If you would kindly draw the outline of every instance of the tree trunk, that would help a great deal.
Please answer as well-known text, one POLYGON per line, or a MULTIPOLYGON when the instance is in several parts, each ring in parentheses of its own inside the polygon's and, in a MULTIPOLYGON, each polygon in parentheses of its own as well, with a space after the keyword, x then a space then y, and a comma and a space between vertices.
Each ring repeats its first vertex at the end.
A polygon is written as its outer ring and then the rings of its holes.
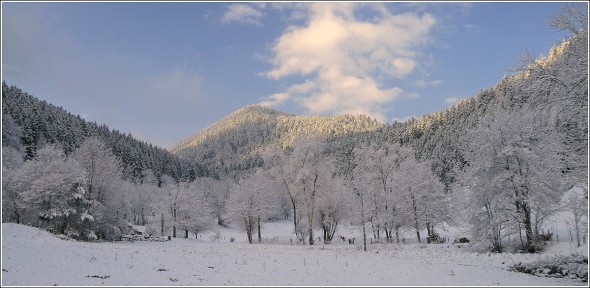
POLYGON ((258 217, 257 220, 257 227, 258 239, 258 243, 259 243, 263 242, 261 240, 261 228, 260 217, 258 217))
POLYGON ((290 192, 289 187, 287 183, 283 177, 283 183, 289 196, 289 198, 291 202, 293 211, 293 217, 294 231, 297 239, 299 239, 298 223, 297 218, 297 207, 296 202, 294 197, 290 192))
POLYGON ((522 210, 524 215, 524 220, 525 230, 527 241, 527 246, 532 253, 535 248, 532 246, 535 244, 536 240, 534 236, 532 226, 531 219, 530 210, 527 204, 523 202, 522 206, 522 210))
POLYGON ((366 248, 366 241, 367 243, 366 238, 367 238, 366 235, 366 226, 363 220, 362 232, 363 230, 363 250, 366 251, 367 251, 366 248))
POLYGON ((297 240, 299 237, 298 227, 297 214, 296 205, 293 201, 293 218, 294 230, 297 240))
POLYGON ((160 222, 161 226, 161 231, 160 236, 164 236, 164 215, 165 214, 161 213, 161 224, 160 222))
POLYGON ((332 220, 329 226, 328 234, 326 238, 328 242, 329 240, 330 244, 335 234, 335 232, 337 228, 338 222, 333 220, 332 220))
POLYGON ((522 230, 520 222, 518 225, 519 236, 521 244, 521 245, 524 249, 524 242, 522 236, 522 230))
POLYGON ((189 237, 189 233, 188 229, 185 229, 185 238, 188 239, 189 237))
POLYGON ((378 230, 379 228, 375 226, 373 221, 373 217, 371 217, 370 224, 371 222, 371 227, 373 234, 373 238, 375 239, 379 238, 377 236, 378 230))
POLYGON ((250 217, 244 217, 245 224, 247 235, 248 240, 249 244, 252 244, 252 235, 253 229, 250 217))
POLYGON ((326 223, 325 217, 326 217, 325 213, 321 210, 319 211, 320 215, 320 218, 321 226, 323 234, 324 244, 327 242, 328 236, 327 238, 328 233, 328 229, 329 229, 327 224, 326 223))
POLYGON ((576 242, 578 245, 578 247, 582 246, 580 234, 580 210, 579 212, 576 208, 573 212, 574 212, 574 227, 576 230, 576 242))
POLYGON ((142 223, 141 225, 145 225, 146 221, 145 220, 145 213, 143 205, 141 208, 141 222, 142 220, 141 224, 142 223))
POLYGON ((174 224, 173 227, 173 237, 176 238, 176 234, 177 212, 176 208, 173 208, 172 211, 174 224))
POLYGON ((419 225, 417 211, 417 207, 414 195, 412 193, 411 195, 413 210, 413 214, 415 223, 414 224, 416 231, 417 238, 419 243, 422 243, 421 240, 419 229, 419 225))
POLYGON ((363 250, 366 251, 366 225, 365 216, 364 205, 364 201, 363 197, 359 192, 358 196, 359 195, 361 202, 361 215, 362 221, 361 219, 362 224, 363 240, 363 250))
POLYGON ((60 234, 64 234, 64 236, 68 225, 68 222, 67 217, 65 217, 61 228, 60 234))
POLYGON ((15 208, 14 214, 15 218, 16 224, 20 224, 20 214, 18 210, 18 208, 15 208))
POLYGON ((309 245, 314 245, 313 232, 313 227, 311 223, 313 221, 309 220, 308 228, 309 240, 309 245))

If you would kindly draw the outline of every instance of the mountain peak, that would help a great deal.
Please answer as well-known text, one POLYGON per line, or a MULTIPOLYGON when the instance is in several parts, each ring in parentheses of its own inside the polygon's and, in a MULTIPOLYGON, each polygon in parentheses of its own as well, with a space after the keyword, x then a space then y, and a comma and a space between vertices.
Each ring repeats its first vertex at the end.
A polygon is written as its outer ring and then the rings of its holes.
POLYGON ((231 122, 235 124, 243 124, 244 121, 250 121, 264 119, 268 119, 269 117, 286 116, 292 116, 294 115, 285 112, 279 111, 269 107, 256 104, 251 104, 238 109, 233 112, 229 114, 221 120, 210 127, 212 127, 218 124, 218 123, 231 122))
POLYGON ((282 112, 269 107, 257 104, 252 104, 243 107, 231 113, 230 115, 235 114, 256 114, 258 115, 263 114, 272 115, 283 114, 287 114, 289 113, 282 112))

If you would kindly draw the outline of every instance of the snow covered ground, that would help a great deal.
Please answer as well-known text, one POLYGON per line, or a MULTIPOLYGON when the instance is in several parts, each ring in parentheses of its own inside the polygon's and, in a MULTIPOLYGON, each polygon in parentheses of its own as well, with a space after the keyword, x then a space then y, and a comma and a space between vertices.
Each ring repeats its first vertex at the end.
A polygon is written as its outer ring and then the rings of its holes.
MULTIPOLYGON (((9 223, 2 223, 2 285, 83 286, 107 285, 112 286, 135 285, 165 286, 180 285, 238 285, 302 285, 325 286, 333 285, 446 286, 588 286, 584 282, 574 279, 539 277, 527 274, 508 271, 508 266, 520 262, 530 262, 552 255, 578 253, 587 255, 588 247, 576 248, 568 242, 556 243, 544 254, 478 254, 451 244, 433 244, 429 245, 411 244, 368 245, 368 252, 362 252, 362 241, 357 238, 354 246, 346 244, 339 239, 332 245, 303 246, 289 244, 290 222, 283 221, 276 223, 268 223, 263 226, 263 234, 269 243, 274 237, 276 244, 246 244, 245 234, 236 229, 230 228, 219 230, 217 240, 214 233, 208 233, 197 239, 175 239, 165 242, 138 242, 90 243, 62 240, 47 232, 35 228, 9 223)), ((355 232, 343 230, 343 234, 355 232)))

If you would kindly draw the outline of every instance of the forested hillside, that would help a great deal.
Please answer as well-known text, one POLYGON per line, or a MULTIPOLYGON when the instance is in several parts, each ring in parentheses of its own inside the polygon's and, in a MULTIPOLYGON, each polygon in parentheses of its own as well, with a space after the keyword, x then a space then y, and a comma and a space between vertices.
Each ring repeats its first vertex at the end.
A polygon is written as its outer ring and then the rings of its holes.
POLYGON ((416 151, 417 158, 432 160, 435 172, 447 186, 456 181, 457 174, 468 164, 462 152, 474 138, 469 134, 469 130, 477 127, 482 118, 491 117, 497 114, 499 109, 508 111, 511 115, 518 114, 529 115, 535 119, 539 129, 554 128, 568 147, 569 166, 578 167, 578 171, 584 171, 587 166, 588 127, 587 110, 588 106, 587 35, 578 33, 573 38, 564 41, 551 49, 547 57, 533 58, 529 55, 513 68, 517 73, 513 76, 505 76, 495 87, 483 90, 475 97, 465 99, 443 111, 439 111, 400 124, 389 126, 385 138, 390 141, 408 144, 416 151))
POLYGON ((229 173, 251 169, 262 165, 262 153, 272 145, 278 145, 282 148, 286 148, 292 145, 295 140, 310 137, 316 137, 327 138, 353 134, 361 132, 374 132, 384 129, 385 125, 362 115, 316 116, 300 116, 277 111, 273 109, 257 105, 251 105, 237 110, 213 125, 184 140, 170 150, 182 157, 203 165, 220 174, 225 175, 229 173))
POLYGON ((90 136, 95 136, 101 139, 112 151, 115 156, 120 159, 123 166, 123 176, 134 181, 141 181, 149 169, 159 180, 162 175, 168 175, 177 180, 189 180, 206 173, 198 164, 193 164, 181 159, 168 151, 136 139, 115 129, 111 130, 107 126, 84 120, 78 115, 74 115, 62 108, 38 99, 14 86, 9 86, 3 81, 2 86, 2 133, 3 147, 11 147, 23 153, 26 160, 32 159, 37 155, 37 150, 47 144, 57 144, 67 156, 76 149, 90 136))

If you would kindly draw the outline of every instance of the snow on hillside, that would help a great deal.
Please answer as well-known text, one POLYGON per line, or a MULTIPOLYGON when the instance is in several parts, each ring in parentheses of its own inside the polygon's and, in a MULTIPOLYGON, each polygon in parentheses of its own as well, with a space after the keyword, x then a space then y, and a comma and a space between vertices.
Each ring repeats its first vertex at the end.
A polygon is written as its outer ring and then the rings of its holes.
MULTIPOLYGON (((584 286, 588 284, 575 279, 546 278, 508 271, 507 266, 519 262, 530 262, 545 257, 549 254, 477 254, 449 244, 370 245, 368 252, 363 252, 357 239, 357 245, 344 244, 308 246, 284 244, 247 244, 241 239, 245 236, 235 229, 223 229, 221 239, 208 239, 204 236, 198 239, 175 239, 165 242, 137 242, 91 243, 62 240, 47 232, 31 227, 10 223, 2 223, 2 285, 56 285, 91 286, 152 285, 159 286, 182 285, 376 285, 398 286, 435 285, 470 286, 475 285, 490 286, 494 285, 517 286, 584 286), (235 242, 230 242, 228 237, 236 237, 235 242)), ((271 238, 282 234, 286 240, 290 231, 287 221, 276 223, 267 223, 267 232, 271 229, 277 233, 268 233, 271 238)), ((550 254, 565 254, 572 252, 568 241, 549 249, 550 254)), ((587 246, 573 251, 587 251, 587 246)))

